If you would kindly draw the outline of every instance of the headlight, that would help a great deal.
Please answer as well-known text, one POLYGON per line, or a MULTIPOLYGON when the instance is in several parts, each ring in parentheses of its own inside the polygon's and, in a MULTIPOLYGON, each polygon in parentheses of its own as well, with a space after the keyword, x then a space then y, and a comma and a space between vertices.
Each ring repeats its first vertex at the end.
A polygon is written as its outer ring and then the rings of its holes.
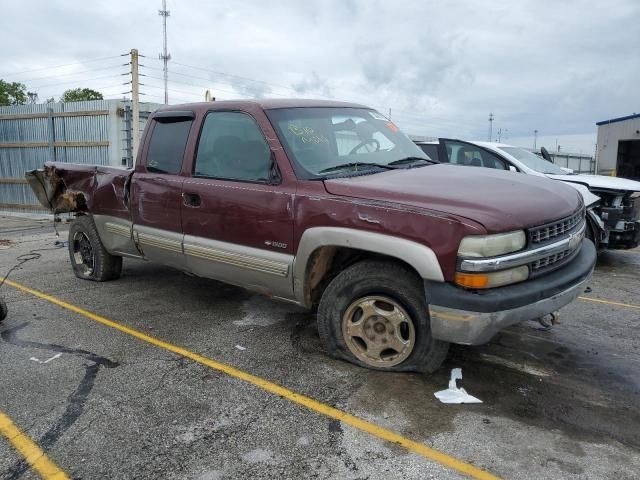
POLYGON ((526 265, 510 269, 494 272, 477 274, 457 272, 455 278, 455 283, 465 288, 480 289, 492 288, 515 283, 527 280, 530 271, 526 265))
POLYGON ((526 236, 523 230, 511 232, 491 235, 476 235, 464 237, 461 242, 458 251, 458 256, 463 257, 490 257, 513 252, 523 249, 526 244, 526 236))

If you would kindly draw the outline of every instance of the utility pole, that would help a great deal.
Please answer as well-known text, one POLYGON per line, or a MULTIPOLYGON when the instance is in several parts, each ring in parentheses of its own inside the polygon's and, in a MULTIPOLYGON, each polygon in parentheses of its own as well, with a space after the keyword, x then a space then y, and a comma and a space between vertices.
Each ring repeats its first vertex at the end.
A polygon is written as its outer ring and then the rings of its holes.
POLYGON ((125 136, 124 140, 125 144, 124 151, 125 149, 125 160, 123 164, 130 168, 133 166, 133 160, 132 129, 132 111, 131 106, 125 104, 124 111, 124 130, 125 136))
POLYGON ((534 131, 534 138, 533 147, 534 151, 536 150, 537 146, 537 137, 538 131, 536 128, 534 131))
POLYGON ((489 132, 488 141, 491 142, 492 140, 492 125, 494 118, 494 117, 493 113, 490 113, 489 116, 489 132))
POLYGON ((134 164, 138 153, 140 130, 139 95, 138 54, 138 49, 132 49, 130 53, 131 55, 131 79, 132 117, 131 121, 132 127, 132 155, 134 164))
POLYGON ((388 110, 388 117, 390 121, 391 119, 391 115, 392 111, 390 107, 388 110))
POLYGON ((166 25, 167 17, 171 14, 166 8, 166 0, 162 0, 162 10, 159 10, 158 14, 162 17, 163 27, 163 52, 159 55, 159 59, 163 61, 163 69, 164 91, 164 104, 167 105, 168 103, 168 62, 171 58, 167 51, 167 34, 166 25))

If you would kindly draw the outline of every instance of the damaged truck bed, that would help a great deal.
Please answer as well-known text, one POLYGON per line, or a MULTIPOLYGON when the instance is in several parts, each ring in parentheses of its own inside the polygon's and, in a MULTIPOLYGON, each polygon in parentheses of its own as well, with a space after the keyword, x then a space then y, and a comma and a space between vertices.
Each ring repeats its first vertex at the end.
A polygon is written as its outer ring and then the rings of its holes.
POLYGON ((86 213, 107 208, 121 212, 126 219, 129 215, 126 203, 127 195, 126 189, 134 170, 113 167, 47 163, 43 170, 36 170, 26 173, 25 177, 40 203, 53 213, 82 212, 86 213))

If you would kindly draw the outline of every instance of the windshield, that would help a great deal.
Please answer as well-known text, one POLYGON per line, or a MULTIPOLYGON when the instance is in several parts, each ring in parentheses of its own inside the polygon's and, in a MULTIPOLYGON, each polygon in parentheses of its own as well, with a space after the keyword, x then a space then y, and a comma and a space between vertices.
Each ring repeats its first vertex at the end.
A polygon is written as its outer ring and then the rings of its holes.
POLYGON ((320 179, 330 177, 367 173, 377 173, 392 168, 405 168, 432 164, 430 158, 388 119, 374 110, 357 108, 329 107, 319 108, 293 108, 268 110, 267 113, 289 157, 293 163, 297 176, 304 179, 320 179))
POLYGON ((566 172, 556 165, 527 150, 517 147, 499 147, 499 149, 514 157, 528 167, 538 172, 546 174, 567 175, 567 172, 566 172))

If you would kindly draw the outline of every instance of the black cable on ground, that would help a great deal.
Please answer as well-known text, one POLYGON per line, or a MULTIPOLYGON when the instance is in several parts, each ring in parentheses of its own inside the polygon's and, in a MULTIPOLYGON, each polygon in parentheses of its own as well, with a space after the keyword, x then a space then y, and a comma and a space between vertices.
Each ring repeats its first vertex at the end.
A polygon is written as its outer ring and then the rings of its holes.
POLYGON ((0 287, 1 289, 6 280, 12 272, 19 268, 26 263, 33 260, 39 260, 42 256, 42 254, 37 252, 56 250, 58 250, 65 247, 65 242, 55 242, 59 245, 51 248, 35 249, 32 250, 27 253, 20 255, 16 257, 17 263, 9 269, 5 275, 0 282, 0 287))

